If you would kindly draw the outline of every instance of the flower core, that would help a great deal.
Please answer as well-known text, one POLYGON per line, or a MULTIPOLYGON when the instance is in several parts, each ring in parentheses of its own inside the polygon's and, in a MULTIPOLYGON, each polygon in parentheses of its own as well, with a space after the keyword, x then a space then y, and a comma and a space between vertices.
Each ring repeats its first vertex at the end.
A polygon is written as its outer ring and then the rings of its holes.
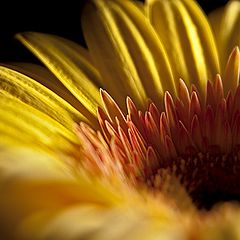
POLYGON ((239 159, 240 139, 240 86, 223 93, 225 89, 220 75, 216 75, 215 81, 207 83, 206 96, 202 97, 197 89, 193 84, 189 89, 183 80, 179 80, 179 95, 174 99, 169 92, 165 93, 163 104, 155 104, 149 100, 148 110, 144 112, 138 110, 131 99, 127 97, 127 114, 123 113, 115 102, 106 91, 101 90, 101 96, 105 110, 99 108, 98 113, 99 121, 102 131, 95 131, 82 122, 77 129, 77 134, 84 143, 82 151, 86 159, 80 163, 89 172, 111 178, 117 176, 129 184, 140 188, 144 186, 154 193, 159 192, 171 195, 177 203, 179 191, 185 191, 198 208, 210 209, 216 203, 224 201, 240 199, 240 163, 239 159))

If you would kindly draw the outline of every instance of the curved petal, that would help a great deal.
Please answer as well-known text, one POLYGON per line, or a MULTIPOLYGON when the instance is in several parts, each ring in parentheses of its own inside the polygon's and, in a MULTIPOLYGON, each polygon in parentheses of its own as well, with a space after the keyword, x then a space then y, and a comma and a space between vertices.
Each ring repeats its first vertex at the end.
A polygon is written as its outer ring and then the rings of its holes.
POLYGON ((218 55, 213 35, 208 22, 204 14, 194 1, 190 0, 186 0, 182 1, 178 0, 147 0, 146 5, 148 18, 155 29, 159 37, 167 51, 174 74, 175 79, 177 82, 179 78, 183 78, 189 86, 192 82, 201 89, 203 94, 205 90, 207 80, 212 80, 215 74, 219 73, 218 55))
POLYGON ((66 128, 46 114, 24 103, 8 94, 1 91, 0 94, 1 98, 0 107, 0 116, 1 114, 0 124, 1 144, 8 144, 9 137, 12 137, 11 143, 28 146, 28 144, 30 148, 47 149, 56 152, 60 151, 62 152, 69 153, 74 151, 76 145, 80 146, 80 143, 73 132, 66 128))
POLYGON ((221 29, 221 24, 219 24, 222 20, 224 12, 224 7, 219 7, 221 8, 218 8, 212 12, 208 15, 208 19, 212 28, 217 46, 218 48, 219 36, 221 29))
POLYGON ((163 221, 155 221, 136 209, 128 207, 121 207, 103 208, 97 207, 91 204, 86 204, 82 205, 78 205, 64 209, 60 212, 52 211, 47 213, 43 212, 38 213, 26 219, 20 228, 20 231, 26 240, 29 235, 35 239, 52 239, 65 240, 68 235, 67 239, 76 240, 80 239, 111 240, 143 240, 150 239, 148 240, 163 239, 167 240, 176 239, 184 239, 186 232, 186 230, 176 227, 176 222, 173 221, 170 225, 163 221), (39 228, 33 227, 37 225, 39 228))
POLYGON ((234 49, 229 57, 226 67, 224 76, 223 81, 223 85, 225 94, 227 95, 230 90, 234 94, 236 90, 239 85, 240 75, 240 54, 239 49, 238 47, 234 48, 234 49))
POLYGON ((223 71, 227 63, 228 59, 228 58, 232 50, 235 46, 240 46, 240 1, 238 0, 231 0, 233 1, 229 1, 226 7, 213 11, 209 16, 210 22, 213 28, 215 35, 216 40, 218 47, 219 52, 221 59, 221 66, 223 71))
POLYGON ((100 77, 94 67, 87 60, 82 53, 77 52, 72 46, 73 43, 69 44, 68 45, 68 41, 61 38, 46 34, 29 32, 18 34, 16 37, 38 57, 59 79, 69 90, 85 107, 93 116, 96 116, 96 110, 98 106, 101 106, 99 91, 94 82, 99 82, 100 77))
POLYGON ((11 150, 0 151, 0 196, 0 235, 5 239, 42 239, 100 239, 134 239, 139 240, 150 239, 182 239, 187 233, 186 225, 181 216, 175 213, 165 200, 160 198, 156 201, 147 196, 140 195, 131 189, 116 182, 108 184, 104 181, 93 179, 88 179, 81 176, 73 177, 65 165, 52 155, 40 153, 32 150, 12 148, 11 150))
MULTIPOLYGON (((78 111, 79 111, 78 115, 82 115, 82 121, 89 121, 89 122, 96 130, 98 127, 98 123, 96 117, 92 115, 76 97, 57 79, 55 75, 54 75, 46 68, 42 66, 35 64, 29 63, 13 62, 15 63, 6 64, 2 64, 2 66, 4 66, 13 70, 21 73, 40 83, 55 93, 70 104, 78 111)), ((78 118, 74 118, 72 119, 78 120, 78 118)), ((66 111, 70 112, 72 111, 68 110, 66 111)), ((67 105, 69 104, 64 104, 67 105)))
MULTIPOLYGON (((116 199, 112 193, 99 184, 94 184, 93 178, 90 182, 83 178, 74 178, 65 164, 60 161, 59 157, 45 153, 27 149, 28 148, 12 148, 10 149, 0 150, 0 200, 0 237, 6 239, 26 239, 20 235, 19 227, 23 224, 24 220, 31 216, 40 212, 51 212, 56 211, 60 214, 63 209, 78 204, 82 205, 91 204, 96 207, 105 207, 111 205, 116 199)), ((29 231, 24 233, 28 235, 28 239, 40 239, 33 237, 29 231)), ((36 229, 40 234, 40 224, 36 229)), ((32 226, 31 230, 33 231, 34 226, 32 226)), ((49 220, 45 219, 46 223, 49 220)))
POLYGON ((4 92, 8 93, 14 97, 26 103, 43 112, 51 117, 71 131, 72 131, 74 122, 89 121, 79 112, 64 100, 50 90, 45 87, 39 83, 28 77, 18 72, 8 68, 0 66, 0 89, 3 95, 4 92))
POLYGON ((96 0, 90 2, 86 7, 83 13, 82 22, 84 34, 91 54, 94 58, 95 63, 103 77, 106 88, 122 108, 125 108, 124 104, 126 96, 131 96, 140 108, 144 108, 148 97, 160 104, 162 95, 165 89, 175 93, 175 87, 170 66, 164 49, 154 32, 151 26, 143 14, 134 3, 127 1, 112 1, 96 0))

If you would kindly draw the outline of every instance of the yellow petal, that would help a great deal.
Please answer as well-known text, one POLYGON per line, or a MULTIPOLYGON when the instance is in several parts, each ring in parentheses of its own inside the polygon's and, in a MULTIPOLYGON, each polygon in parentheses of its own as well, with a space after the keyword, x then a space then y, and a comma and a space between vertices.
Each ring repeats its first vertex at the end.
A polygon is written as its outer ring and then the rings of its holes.
MULTIPOLYGON (((66 167, 61 160, 60 162, 59 159, 56 155, 50 153, 37 150, 31 149, 27 146, 28 147, 22 147, 0 148, 0 180, 1 184, 15 178, 28 180, 35 179, 52 179, 50 180, 59 179, 63 179, 67 176, 65 171, 66 167), (28 170, 31 169, 31 171, 28 170)), ((70 178, 70 174, 68 177, 70 178)))
POLYGON ((230 91, 234 94, 239 84, 240 68, 240 54, 239 49, 237 46, 232 52, 230 56, 226 67, 224 76, 223 81, 223 85, 224 91, 226 95, 230 91))
POLYGON ((1 92, 0 113, 1 118, 0 120, 0 124, 1 144, 4 143, 4 136, 8 136, 13 138, 12 142, 19 142, 19 144, 24 145, 30 144, 36 148, 47 148, 50 150, 57 152, 62 149, 65 152, 73 151, 76 144, 80 145, 80 144, 73 131, 69 130, 53 119, 47 115, 40 111, 26 104, 11 96, 6 93, 1 92))
POLYGON ((177 239, 182 238, 186 230, 184 223, 164 199, 153 200, 150 196, 144 196, 134 191, 124 184, 123 189, 121 185, 115 186, 116 181, 109 184, 104 181, 93 179, 88 179, 81 176, 74 177, 65 165, 52 155, 44 154, 32 150, 19 148, 0 151, 0 194, 0 234, 3 239, 79 239, 87 238, 98 239, 134 239, 139 240, 150 239, 177 239))
POLYGON ((84 33, 88 46, 96 64, 104 79, 104 86, 118 103, 123 110, 126 96, 129 95, 141 109, 143 108, 148 97, 160 104, 162 95, 165 89, 175 93, 175 88, 169 63, 164 50, 160 42, 154 32, 151 26, 141 11, 131 1, 110 1, 96 0, 90 2, 86 7, 83 13, 82 23, 84 33))
POLYGON ((80 239, 111 240, 120 240, 124 239, 129 240, 143 240, 150 239, 148 240, 163 239, 167 240, 176 239, 184 239, 185 229, 181 229, 176 226, 176 221, 170 222, 171 226, 163 221, 155 221, 134 208, 125 207, 100 208, 90 204, 86 204, 84 205, 77 205, 67 208, 62 211, 57 213, 56 211, 42 212, 36 214, 26 219, 20 227, 20 236, 23 236, 23 239, 28 239, 27 236, 36 239, 52 239, 65 240, 67 235, 67 239, 76 240, 80 239))
MULTIPOLYGON (((0 215, 0 236, 4 239, 22 239, 19 234, 18 229, 23 223, 25 219, 41 211, 49 211, 47 212, 57 211, 59 215, 64 208, 78 204, 91 204, 97 207, 104 207, 112 205, 118 198, 108 189, 97 183, 91 178, 91 182, 81 177, 74 178, 67 167, 55 156, 44 153, 22 148, 12 148, 10 149, 0 149, 0 215), (9 236, 5 238, 2 236, 9 236)), ((39 239, 32 236, 30 232, 25 232, 30 239, 39 239)), ((40 231, 39 226, 38 231, 40 231)))
POLYGON ((203 13, 194 1, 190 0, 186 0, 182 1, 178 0, 148 0, 146 4, 148 16, 159 37, 167 51, 174 73, 175 81, 179 81, 179 78, 183 78, 188 85, 193 83, 200 88, 203 94, 205 90, 207 80, 212 80, 215 74, 219 72, 219 67, 217 51, 213 35, 207 20, 203 13))
POLYGON ((89 122, 85 117, 69 104, 64 100, 48 89, 42 85, 30 78, 20 73, 5 67, 0 66, 0 89, 2 93, 7 92, 11 95, 41 111, 48 115, 67 128, 72 132, 73 124, 74 122, 85 121, 89 122))
POLYGON ((138 0, 134 0, 133 3, 134 3, 136 7, 138 7, 139 10, 145 15, 146 14, 145 10, 144 3, 138 0))
POLYGON ((203 48, 203 53, 206 64, 208 80, 212 81, 215 77, 216 73, 219 73, 221 69, 220 68, 219 58, 216 44, 211 27, 205 14, 199 6, 194 1, 190 0, 183 0, 184 5, 188 11, 197 29, 199 38, 201 43, 201 47, 203 48))
POLYGON ((224 70, 228 60, 228 58, 232 50, 235 46, 240 46, 240 29, 239 24, 240 26, 240 1, 238 0, 233 0, 228 2, 228 3, 225 8, 218 9, 211 13, 209 17, 211 23, 214 30, 216 40, 218 47, 219 52, 221 59, 221 64, 222 70, 224 70))
POLYGON ((43 85, 55 93, 63 99, 67 101, 69 103, 77 110, 90 122, 93 127, 97 128, 98 124, 96 118, 90 113, 86 109, 79 101, 52 73, 46 68, 42 66, 35 64, 29 63, 13 62, 15 63, 7 64, 2 64, 2 65, 28 76, 34 80, 35 80, 43 85))
POLYGON ((69 90, 85 107, 93 116, 96 116, 96 110, 98 106, 101 106, 99 91, 94 82, 99 82, 99 76, 97 72, 90 62, 84 57, 84 54, 77 52, 72 46, 72 44, 68 44, 68 41, 61 38, 50 35, 38 33, 29 32, 25 33, 17 34, 17 38, 37 56, 57 77, 69 90))
POLYGON ((219 35, 221 30, 221 26, 220 21, 221 23, 224 13, 224 7, 219 7, 221 8, 218 8, 212 12, 208 15, 208 19, 210 23, 212 30, 214 34, 215 40, 218 48, 219 41, 219 37, 221 35, 219 35))

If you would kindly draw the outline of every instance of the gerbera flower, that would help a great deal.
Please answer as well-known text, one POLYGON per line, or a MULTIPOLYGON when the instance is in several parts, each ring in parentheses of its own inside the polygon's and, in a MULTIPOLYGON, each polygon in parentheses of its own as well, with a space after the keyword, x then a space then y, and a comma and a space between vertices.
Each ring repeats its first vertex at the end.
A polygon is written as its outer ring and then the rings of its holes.
POLYGON ((31 64, 17 63, 0 66, 0 92, 1 96, 0 121, 1 140, 0 183, 0 234, 2 239, 240 239, 238 224, 240 218, 239 191, 240 98, 239 75, 240 64, 239 38, 240 1, 232 1, 225 7, 211 14, 210 19, 212 29, 204 13, 193 0, 148 0, 144 5, 136 1, 104 0, 93 0, 86 5, 82 17, 82 26, 88 49, 84 49, 71 41, 51 35, 30 32, 17 35, 18 39, 42 61, 47 68, 31 64))

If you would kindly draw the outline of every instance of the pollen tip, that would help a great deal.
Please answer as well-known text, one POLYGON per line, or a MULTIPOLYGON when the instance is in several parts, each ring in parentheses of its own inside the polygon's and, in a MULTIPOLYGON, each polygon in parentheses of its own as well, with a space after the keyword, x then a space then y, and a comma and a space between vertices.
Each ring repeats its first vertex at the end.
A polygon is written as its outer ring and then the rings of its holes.
POLYGON ((127 95, 126 101, 128 114, 136 114, 137 113, 137 109, 134 103, 130 97, 128 96, 127 95))
POLYGON ((101 88, 99 89, 101 100, 104 104, 105 93, 105 90, 101 88))
POLYGON ((229 59, 233 58, 237 65, 239 66, 240 58, 240 53, 238 45, 237 47, 235 47, 230 55, 229 59))
POLYGON ((239 47, 237 46, 235 47, 234 47, 231 53, 230 52, 228 63, 233 59, 236 60, 240 60, 240 54, 239 47))
POLYGON ((221 76, 218 72, 218 74, 216 74, 216 80, 221 80, 221 76))
POLYGON ((235 52, 238 54, 239 54, 239 46, 235 46, 233 50, 235 52))
POLYGON ((100 89, 100 92, 103 103, 106 103, 106 101, 110 102, 114 102, 113 98, 111 96, 106 90, 102 89, 100 89))
POLYGON ((169 91, 166 91, 165 93, 165 97, 171 97, 171 95, 169 91))
POLYGON ((103 98, 103 97, 106 93, 106 91, 104 89, 100 88, 99 91, 102 98, 103 98))
POLYGON ((166 90, 164 97, 164 99, 165 105, 171 104, 169 103, 174 101, 173 100, 171 94, 167 91, 166 90))
POLYGON ((185 81, 181 78, 179 78, 179 82, 180 86, 186 86, 186 85, 185 81))
POLYGON ((227 94, 229 90, 235 92, 239 82, 240 66, 240 57, 239 48, 237 47, 235 47, 232 51, 228 59, 228 61, 225 70, 223 81, 224 88, 225 90, 225 94, 227 94))
POLYGON ((131 101, 132 101, 130 97, 128 95, 126 98, 126 102, 131 101))
POLYGON ((126 102, 127 108, 129 108, 134 105, 134 104, 132 100, 128 95, 126 98, 126 102))
POLYGON ((188 105, 190 101, 189 91, 187 86, 184 80, 180 78, 179 81, 179 97, 182 102, 186 105, 188 105))
POLYGON ((103 103, 107 106, 109 104, 114 105, 118 106, 117 105, 114 100, 111 96, 106 90, 100 89, 100 92, 103 103))

